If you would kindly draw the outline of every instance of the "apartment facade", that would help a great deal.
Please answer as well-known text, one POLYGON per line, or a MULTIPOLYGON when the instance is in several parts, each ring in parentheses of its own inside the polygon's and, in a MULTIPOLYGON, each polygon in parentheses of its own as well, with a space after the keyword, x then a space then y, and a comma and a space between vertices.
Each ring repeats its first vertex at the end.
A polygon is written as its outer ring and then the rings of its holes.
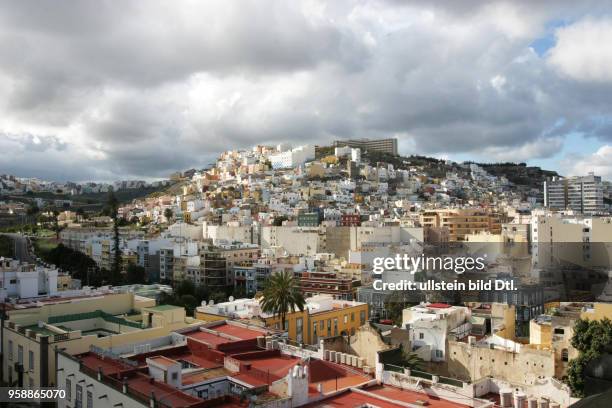
POLYGON ((564 178, 558 177, 554 177, 544 182, 544 203, 546 207, 556 210, 563 210, 570 209, 574 211, 586 214, 594 214, 603 212, 605 208, 603 201, 604 190, 601 177, 590 173, 586 176, 564 178))
POLYGON ((188 326, 183 308, 171 307, 155 307, 155 300, 136 296, 132 293, 121 293, 97 291, 77 297, 40 299, 36 302, 18 305, 6 304, 8 317, 4 322, 3 336, 2 380, 14 386, 32 389, 55 386, 55 350, 62 350, 70 354, 84 353, 93 346, 102 348, 140 341, 155 337, 166 335, 171 331, 188 326))
POLYGON ((500 234, 502 229, 503 218, 498 214, 489 213, 480 209, 439 209, 441 210, 426 211, 421 214, 420 221, 424 230, 433 229, 443 229, 448 230, 448 241, 465 241, 468 235, 477 234, 484 232, 495 234, 500 234))
POLYGON ((365 139, 360 139, 338 140, 334 141, 334 147, 342 147, 347 146, 353 148, 358 148, 364 151, 371 151, 387 153, 394 155, 398 155, 398 143, 397 138, 377 139, 371 139, 363 138, 365 139))
POLYGON ((368 316, 368 304, 359 302, 335 299, 328 295, 320 295, 306 299, 306 305, 303 311, 297 310, 286 315, 285 324, 283 328, 280 316, 274 316, 261 311, 259 299, 239 299, 214 305, 202 305, 196 309, 195 318, 204 321, 217 321, 228 317, 244 319, 256 319, 262 322, 266 327, 280 331, 287 331, 289 339, 297 343, 312 344, 317 344, 321 338, 355 334, 356 330, 364 324, 368 316))

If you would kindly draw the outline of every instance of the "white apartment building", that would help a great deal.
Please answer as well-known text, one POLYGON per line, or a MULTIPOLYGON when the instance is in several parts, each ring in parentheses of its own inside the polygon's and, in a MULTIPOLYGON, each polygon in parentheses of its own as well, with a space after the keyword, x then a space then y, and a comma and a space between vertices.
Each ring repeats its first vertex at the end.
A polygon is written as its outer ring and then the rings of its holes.
POLYGON ((445 361, 447 353, 446 354, 447 335, 452 331, 459 337, 469 334, 471 326, 470 321, 471 313, 468 307, 451 306, 451 305, 440 303, 423 303, 419 305, 404 309, 402 317, 402 326, 408 330, 410 335, 410 339, 414 352, 426 361, 445 361))
POLYGON ((592 173, 586 176, 563 178, 559 177, 555 177, 544 182, 544 202, 545 206, 551 209, 562 210, 569 209, 586 214, 593 214, 602 212, 605 208, 603 202, 603 184, 600 176, 596 176, 592 173))
POLYGON ((534 266, 542 268, 559 262, 585 266, 609 266, 609 261, 612 254, 612 248, 609 244, 612 240, 612 217, 589 217, 544 213, 533 216, 530 225, 530 233, 532 244, 532 257, 534 266))
POLYGON ((324 246, 324 241, 325 235, 320 228, 316 227, 280 226, 263 226, 261 236, 261 247, 264 249, 279 247, 283 248, 287 255, 304 256, 312 256, 321 251, 324 246))
POLYGON ((289 168, 296 167, 308 161, 314 160, 315 156, 315 149, 314 145, 304 145, 291 150, 289 150, 270 155, 269 159, 274 169, 289 168))
POLYGON ((30 264, 23 264, 16 260, 0 257, 0 300, 4 300, 8 298, 16 298, 20 299, 35 298, 41 296, 53 296, 57 294, 58 290, 58 273, 57 269, 45 268, 30 264))

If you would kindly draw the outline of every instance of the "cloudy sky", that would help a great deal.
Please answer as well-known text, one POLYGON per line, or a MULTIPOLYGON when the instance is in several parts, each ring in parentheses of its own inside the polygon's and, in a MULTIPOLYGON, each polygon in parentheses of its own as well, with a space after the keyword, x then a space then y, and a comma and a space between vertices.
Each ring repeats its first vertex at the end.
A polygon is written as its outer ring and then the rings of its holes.
POLYGON ((594 171, 612 180, 612 2, 563 0, 494 2, 471 0, 430 2, 402 0, 356 1, 245 1, 121 1, 55 1, 6 1, 0 9, 0 149, 0 172, 59 180, 104 180, 165 177, 174 170, 206 166, 222 150, 280 141, 326 143, 340 137, 398 137, 402 154, 416 153, 459 160, 498 161, 525 161, 570 175, 594 171))

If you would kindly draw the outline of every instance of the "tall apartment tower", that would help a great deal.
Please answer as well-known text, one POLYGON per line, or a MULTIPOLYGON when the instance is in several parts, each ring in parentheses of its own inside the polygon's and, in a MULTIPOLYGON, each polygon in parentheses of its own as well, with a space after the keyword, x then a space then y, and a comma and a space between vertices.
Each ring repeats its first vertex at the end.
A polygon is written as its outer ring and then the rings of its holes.
POLYGON ((591 173, 586 176, 564 178, 558 177, 554 177, 544 182, 544 203, 547 208, 560 210, 569 209, 586 214, 595 214, 604 210, 603 197, 603 186, 601 178, 591 173))
POLYGON ((365 138, 363 139, 337 140, 334 143, 334 147, 339 147, 348 146, 352 148, 359 148, 363 151, 373 151, 386 153, 394 155, 398 155, 398 145, 397 138, 379 139, 369 139, 365 138))

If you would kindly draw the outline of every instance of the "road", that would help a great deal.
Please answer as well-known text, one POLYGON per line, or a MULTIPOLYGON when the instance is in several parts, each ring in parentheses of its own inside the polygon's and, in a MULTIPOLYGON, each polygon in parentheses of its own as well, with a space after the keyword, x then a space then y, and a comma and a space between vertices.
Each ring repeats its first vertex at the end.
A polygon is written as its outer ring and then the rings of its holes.
POLYGON ((15 247, 15 258, 23 262, 34 263, 35 259, 32 255, 30 251, 30 243, 29 238, 23 235, 15 233, 0 233, 0 235, 4 235, 9 237, 13 240, 15 247))

